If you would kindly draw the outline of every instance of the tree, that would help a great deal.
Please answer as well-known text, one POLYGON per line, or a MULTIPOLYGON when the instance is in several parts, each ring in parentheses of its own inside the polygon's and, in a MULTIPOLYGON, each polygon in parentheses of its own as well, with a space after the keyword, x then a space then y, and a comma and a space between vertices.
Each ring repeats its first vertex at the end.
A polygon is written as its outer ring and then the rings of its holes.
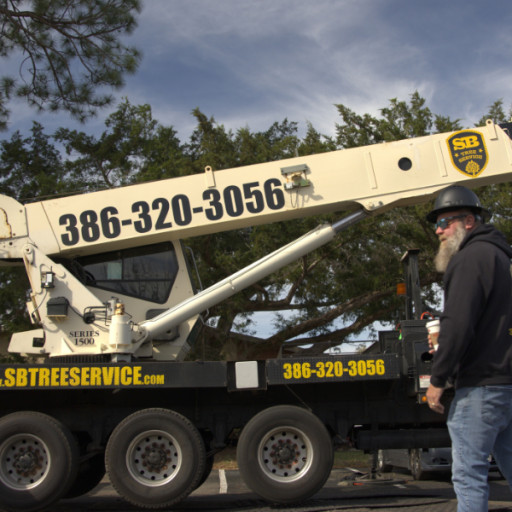
MULTIPOLYGON (((481 203, 488 207, 493 215, 492 219, 492 223, 507 236, 508 240, 512 240, 512 224, 510 220, 512 217, 512 205, 510 199, 512 196, 512 183, 502 183, 504 184, 493 185, 477 190, 481 203)), ((476 125, 480 126, 484 125, 489 118, 495 123, 504 123, 512 121, 512 107, 505 113, 503 102, 501 99, 494 102, 489 108, 487 115, 483 116, 476 125)))
POLYGON ((60 153, 54 146, 50 136, 44 133, 43 127, 39 123, 34 122, 31 131, 31 135, 27 137, 22 137, 19 131, 15 132, 9 141, 1 141, 0 146, 1 150, 0 159, 0 192, 24 203, 49 196, 70 192, 70 183, 66 178, 66 174, 60 153))
MULTIPOLYGON (((44 133, 42 126, 37 123, 33 123, 30 136, 22 137, 19 132, 15 132, 9 140, 5 140, 0 143, 0 193, 14 198, 24 203, 50 196, 66 193, 72 189, 72 185, 66 178, 66 171, 60 154, 53 144, 51 137, 44 133)), ((0 319, 1 331, 8 332, 22 331, 30 328, 30 323, 26 310, 26 295, 29 288, 29 283, 23 266, 0 268, 0 319)))
MULTIPOLYGON (((222 125, 217 125, 214 118, 208 118, 197 109, 193 111, 198 123, 186 148, 192 172, 204 172, 205 165, 210 165, 217 170, 282 159, 295 155, 299 142, 297 135, 297 125, 286 120, 280 123, 276 122, 267 131, 254 133, 247 128, 240 129, 236 134, 226 131, 222 125)), ((300 226, 289 223, 283 225, 258 226, 248 229, 230 231, 187 241, 196 254, 204 286, 208 286, 249 264, 291 239, 299 235, 300 226)), ((271 307, 270 301, 279 294, 286 279, 285 274, 278 273, 211 309, 206 316, 206 323, 199 345, 202 356, 213 358, 230 357, 240 352, 237 343, 263 342, 251 336, 252 313, 271 307)))
POLYGON ((399 101, 395 98, 390 100, 390 105, 381 109, 382 118, 376 118, 368 114, 358 115, 343 105, 337 105, 338 112, 342 118, 344 124, 337 124, 336 127, 338 147, 349 148, 398 140, 460 129, 460 123, 458 119, 453 121, 446 117, 432 114, 429 108, 425 106, 426 100, 420 96, 418 92, 414 92, 411 97, 409 106, 405 101, 399 101))
POLYGON ((489 108, 487 114, 482 117, 477 124, 477 126, 481 126, 485 125, 486 121, 490 119, 495 123, 501 123, 510 122, 512 119, 512 107, 509 108, 508 114, 505 114, 504 107, 502 98, 494 102, 489 108))
POLYGON ((66 110, 82 121, 110 102, 111 96, 102 92, 104 87, 121 87, 125 73, 132 73, 136 70, 140 56, 138 51, 121 43, 121 37, 132 32, 136 25, 134 14, 140 11, 140 0, 0 0, 0 57, 14 59, 18 62, 19 76, 4 76, 0 84, 0 128, 5 129, 9 113, 6 103, 14 97, 25 97, 30 105, 39 110, 66 110))
POLYGON ((160 125, 152 116, 151 106, 147 105, 133 106, 126 98, 105 121, 106 129, 98 138, 76 130, 58 129, 54 137, 57 141, 63 143, 67 153, 72 156, 65 164, 76 187, 83 191, 87 190, 91 191, 131 184, 137 182, 161 179, 179 175, 185 171, 187 160, 184 155, 182 147, 173 128, 160 125))
MULTIPOLYGON (((195 357, 239 359, 276 355, 283 343, 306 338, 313 345, 311 352, 321 352, 325 347, 324 343, 339 344, 372 325, 377 320, 395 322, 404 306, 395 295, 396 283, 403 277, 399 259, 409 247, 422 247, 422 282, 425 287, 425 301, 435 306, 435 294, 430 285, 438 279, 431 262, 438 243, 432 228, 424 219, 428 206, 418 206, 394 211, 368 220, 342 234, 337 240, 208 310, 195 357), (273 335, 259 338, 253 326, 254 313, 276 313, 273 335)), ((274 123, 268 130, 255 133, 244 127, 233 134, 197 109, 193 111, 197 125, 187 144, 180 146, 171 128, 160 125, 152 118, 149 106, 131 106, 126 100, 107 121, 107 130, 97 139, 78 132, 59 131, 58 137, 73 154, 72 165, 85 182, 94 183, 94 187, 204 172, 207 164, 218 170, 336 149, 354 147, 360 144, 426 135, 441 126, 448 131, 460 129, 459 122, 432 114, 416 92, 409 103, 392 99, 380 118, 367 115, 360 117, 343 105, 337 106, 343 122, 337 125, 337 140, 321 136, 310 124, 304 140, 297 138, 297 124, 286 120, 274 123)), ((341 213, 220 233, 186 241, 194 249, 204 286, 209 286, 308 231, 323 221, 334 221, 341 213)))
MULTIPOLYGON (((421 262, 425 301, 432 306, 436 305, 435 289, 431 286, 439 279, 432 266, 433 254, 437 247, 436 235, 425 219, 427 205, 402 209, 369 219, 341 234, 338 240, 306 256, 224 303, 210 309, 208 314, 213 323, 208 324, 203 334, 202 355, 237 359, 275 356, 283 345, 293 339, 312 344, 309 353, 321 353, 328 343, 336 345, 370 327, 377 320, 393 323, 397 321, 404 304, 395 295, 396 283, 402 279, 401 257, 407 248, 423 247, 421 262), (257 338, 251 328, 252 312, 276 312, 275 333, 266 339, 257 338)), ((292 137, 279 156, 283 158, 290 156, 291 151, 306 154, 342 148, 426 135, 441 127, 445 130, 461 129, 458 120, 433 115, 417 92, 413 93, 410 104, 394 99, 381 111, 382 117, 378 118, 368 115, 359 116, 343 105, 337 105, 343 123, 337 124, 337 138, 335 142, 318 134, 310 125, 306 139, 298 141, 293 130, 282 135, 292 137)), ((322 221, 340 218, 339 214, 255 227, 238 233, 218 234, 197 246, 201 267, 212 282, 218 279, 221 268, 227 274, 279 246, 297 237, 322 221)), ((243 144, 237 144, 238 150, 249 145, 253 154, 265 154, 265 134, 250 134, 245 131, 237 134, 243 137, 243 144)), ((218 158, 226 144, 219 148, 209 145, 207 150, 218 158)), ((221 127, 208 126, 207 133, 221 127)))

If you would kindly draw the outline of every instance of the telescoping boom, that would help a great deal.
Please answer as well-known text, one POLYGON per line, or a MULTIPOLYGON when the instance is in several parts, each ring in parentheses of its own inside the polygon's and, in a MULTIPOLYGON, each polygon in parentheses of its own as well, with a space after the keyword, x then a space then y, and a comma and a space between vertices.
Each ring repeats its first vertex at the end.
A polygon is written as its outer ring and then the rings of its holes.
POLYGON ((182 359, 190 347, 195 324, 200 313, 310 251, 330 241, 336 232, 368 215, 429 200, 441 189, 451 184, 462 183, 470 187, 509 181, 512 175, 512 145, 509 126, 499 126, 488 120, 485 126, 477 128, 219 171, 207 168, 204 174, 182 177, 22 205, 10 197, 0 196, 0 258, 6 264, 24 264, 31 284, 31 295, 27 307, 36 329, 13 335, 9 351, 56 357, 95 355, 128 360, 133 356, 165 360, 182 359), (333 226, 322 226, 200 293, 194 293, 180 241, 184 238, 329 212, 356 211, 333 226))

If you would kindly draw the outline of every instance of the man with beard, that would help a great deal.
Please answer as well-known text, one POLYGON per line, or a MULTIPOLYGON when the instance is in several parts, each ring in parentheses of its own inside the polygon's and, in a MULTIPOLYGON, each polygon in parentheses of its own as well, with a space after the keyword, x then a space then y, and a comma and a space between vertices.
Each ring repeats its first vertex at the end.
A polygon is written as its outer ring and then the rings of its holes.
POLYGON ((461 186, 450 186, 439 193, 433 210, 426 218, 435 225, 440 245, 435 261, 436 269, 443 274, 445 301, 444 311, 440 319, 439 345, 433 360, 431 382, 426 395, 430 409, 444 414, 444 407, 440 400, 449 381, 453 383, 455 395, 450 407, 447 424, 452 442, 452 479, 458 502, 458 512, 483 512, 488 510, 488 455, 493 454, 503 475, 512 485, 512 283, 510 262, 512 251, 502 233, 484 221, 490 216, 473 191, 461 186))

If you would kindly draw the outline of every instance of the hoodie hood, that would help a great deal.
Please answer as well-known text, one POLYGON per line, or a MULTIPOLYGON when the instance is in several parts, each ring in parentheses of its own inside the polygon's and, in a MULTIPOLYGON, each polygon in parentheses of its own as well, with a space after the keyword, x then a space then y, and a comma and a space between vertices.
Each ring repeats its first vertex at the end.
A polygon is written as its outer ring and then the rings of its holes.
POLYGON ((512 258, 512 249, 509 245, 504 235, 493 226, 488 224, 484 224, 479 226, 468 234, 462 242, 460 248, 461 251, 463 247, 470 245, 471 243, 485 241, 483 242, 491 243, 505 252, 509 258, 512 258))

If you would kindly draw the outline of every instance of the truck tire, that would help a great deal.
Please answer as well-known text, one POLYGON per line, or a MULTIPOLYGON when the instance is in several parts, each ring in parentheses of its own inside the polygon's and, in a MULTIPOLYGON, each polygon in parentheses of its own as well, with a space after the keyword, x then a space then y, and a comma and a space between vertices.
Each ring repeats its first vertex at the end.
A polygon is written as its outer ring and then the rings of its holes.
POLYGON ((268 501, 281 504, 297 503, 310 497, 323 487, 332 470, 333 460, 333 449, 331 436, 322 422, 312 413, 299 407, 291 406, 275 406, 267 409, 254 416, 243 429, 239 439, 237 450, 237 459, 240 472, 245 483, 257 494, 268 501))
POLYGON ((214 461, 214 457, 215 456, 211 455, 206 457, 205 466, 202 474, 194 490, 202 486, 202 484, 206 482, 206 481, 210 475, 213 469, 214 461))
POLYGON ((385 452, 381 449, 380 448, 377 452, 377 463, 376 468, 378 472, 383 473, 390 472, 393 468, 393 466, 387 463, 386 456, 385 452))
POLYGON ((409 453, 409 462, 410 470, 414 480, 421 480, 425 479, 429 477, 429 473, 424 470, 421 463, 421 449, 411 449, 409 453))
POLYGON ((46 507, 62 497, 74 481, 77 473, 79 453, 77 442, 67 428, 57 420, 45 414, 29 411, 24 411, 6 415, 0 419, 0 506, 10 511, 29 511, 46 507))
POLYGON ((112 485, 121 496, 134 505, 147 508, 168 507, 186 498, 197 486, 204 472, 205 467, 206 453, 202 437, 194 425, 183 416, 171 410, 154 408, 138 411, 124 419, 113 431, 107 444, 105 458, 106 468, 112 485))

